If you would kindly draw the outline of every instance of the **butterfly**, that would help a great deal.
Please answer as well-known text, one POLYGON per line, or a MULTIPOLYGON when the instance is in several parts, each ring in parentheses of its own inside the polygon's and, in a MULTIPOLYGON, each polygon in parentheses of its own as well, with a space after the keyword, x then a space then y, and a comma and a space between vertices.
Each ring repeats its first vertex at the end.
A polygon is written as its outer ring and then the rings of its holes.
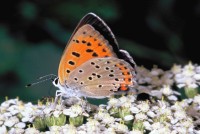
POLYGON ((100 98, 104 98, 116 94, 120 92, 125 92, 133 88, 136 82, 135 77, 135 62, 127 51, 119 49, 118 44, 114 35, 110 29, 104 21, 94 13, 88 13, 82 18, 70 38, 62 55, 59 66, 58 71, 58 77, 54 79, 53 84, 60 89, 56 91, 56 96, 69 97, 79 97, 100 98))

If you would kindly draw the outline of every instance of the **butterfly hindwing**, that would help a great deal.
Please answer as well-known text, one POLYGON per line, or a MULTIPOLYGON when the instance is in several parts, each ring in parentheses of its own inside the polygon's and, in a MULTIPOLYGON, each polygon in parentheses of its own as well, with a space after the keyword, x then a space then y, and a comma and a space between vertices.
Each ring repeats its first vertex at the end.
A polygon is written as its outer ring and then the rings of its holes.
POLYGON ((78 91, 85 96, 91 97, 95 97, 97 96, 101 98, 101 97, 106 96, 105 93, 108 96, 120 90, 128 90, 129 87, 133 86, 134 82, 134 78, 135 74, 134 71, 130 65, 130 64, 123 60, 113 57, 109 57, 105 58, 95 58, 90 60, 78 67, 71 73, 69 77, 70 81, 67 81, 66 84, 72 86, 69 88, 72 88, 76 90, 80 90, 78 91))

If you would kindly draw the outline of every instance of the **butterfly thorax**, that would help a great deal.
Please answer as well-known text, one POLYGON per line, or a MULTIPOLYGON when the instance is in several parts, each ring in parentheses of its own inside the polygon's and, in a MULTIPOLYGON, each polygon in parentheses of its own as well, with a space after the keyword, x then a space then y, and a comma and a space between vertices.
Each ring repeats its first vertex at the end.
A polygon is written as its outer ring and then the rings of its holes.
POLYGON ((63 85, 60 84, 59 79, 60 78, 55 78, 53 82, 52 82, 55 87, 59 88, 60 89, 56 91, 56 96, 66 97, 67 98, 74 97, 78 97, 78 98, 82 97, 82 96, 79 91, 74 89, 74 88, 67 86, 67 84, 63 85))

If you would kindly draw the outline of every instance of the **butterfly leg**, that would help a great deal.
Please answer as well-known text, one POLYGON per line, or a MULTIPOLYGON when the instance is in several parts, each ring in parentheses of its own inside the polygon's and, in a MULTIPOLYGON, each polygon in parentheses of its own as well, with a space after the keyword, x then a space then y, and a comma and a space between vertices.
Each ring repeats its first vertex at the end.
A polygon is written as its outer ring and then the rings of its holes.
POLYGON ((62 97, 62 93, 59 89, 58 91, 57 89, 54 102, 52 106, 53 110, 55 108, 59 101, 59 98, 61 103, 62 99, 61 101, 62 97))

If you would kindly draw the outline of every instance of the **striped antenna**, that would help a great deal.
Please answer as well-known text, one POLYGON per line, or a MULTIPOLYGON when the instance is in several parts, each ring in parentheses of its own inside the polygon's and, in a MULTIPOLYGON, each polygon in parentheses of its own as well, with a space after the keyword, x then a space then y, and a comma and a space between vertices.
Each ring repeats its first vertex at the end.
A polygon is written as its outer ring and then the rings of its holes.
POLYGON ((49 80, 53 80, 52 81, 56 78, 57 78, 57 76, 53 74, 47 74, 49 75, 42 76, 37 79, 39 81, 32 83, 28 84, 24 87, 28 87, 39 84, 40 83, 42 83, 49 80))

